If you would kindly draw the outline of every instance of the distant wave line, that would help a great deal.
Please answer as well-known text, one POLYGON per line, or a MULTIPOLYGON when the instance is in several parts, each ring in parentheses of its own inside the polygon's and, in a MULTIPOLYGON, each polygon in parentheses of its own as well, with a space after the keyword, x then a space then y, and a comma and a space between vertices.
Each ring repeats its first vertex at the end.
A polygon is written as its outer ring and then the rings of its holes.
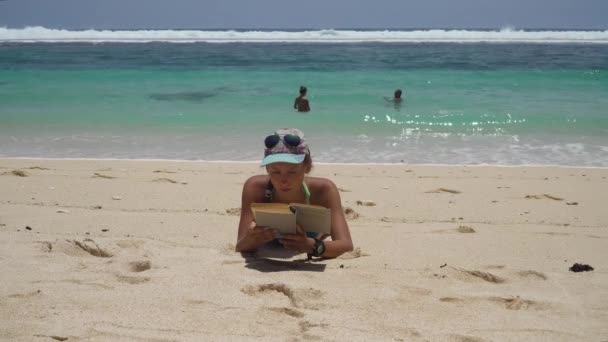
POLYGON ((222 31, 212 30, 78 30, 50 29, 42 27, 28 27, 19 29, 0 27, 0 42, 86 42, 95 43, 112 42, 135 43, 160 42, 183 43, 204 42, 215 43, 219 42, 230 43, 238 42, 265 43, 353 43, 376 42, 404 42, 421 43, 425 42, 480 43, 486 42, 491 43, 591 43, 608 44, 608 30, 600 31, 537 31, 517 30, 509 28, 491 31, 479 30, 449 30, 439 29, 417 30, 362 30, 335 30, 331 29, 294 31, 226 30, 222 31))

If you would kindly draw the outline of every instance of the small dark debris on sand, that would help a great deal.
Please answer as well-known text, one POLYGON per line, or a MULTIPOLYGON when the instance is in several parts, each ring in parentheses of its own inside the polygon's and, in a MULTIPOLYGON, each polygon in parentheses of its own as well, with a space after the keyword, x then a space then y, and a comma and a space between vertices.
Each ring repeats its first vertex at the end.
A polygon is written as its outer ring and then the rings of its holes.
POLYGON ((570 205, 578 205, 578 202, 568 202, 565 204, 570 205))
POLYGON ((582 264, 576 263, 568 269, 573 272, 579 272, 592 271, 595 269, 591 266, 586 264, 582 264))

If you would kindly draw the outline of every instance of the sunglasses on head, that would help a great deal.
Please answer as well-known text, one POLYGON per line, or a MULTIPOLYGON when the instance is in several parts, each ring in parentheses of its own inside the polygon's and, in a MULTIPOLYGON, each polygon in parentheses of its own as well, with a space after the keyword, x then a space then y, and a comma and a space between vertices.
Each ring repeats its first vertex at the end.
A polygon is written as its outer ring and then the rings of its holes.
MULTIPOLYGON (((288 134, 282 137, 282 139, 285 145, 289 146, 290 147, 296 147, 300 144, 302 140, 301 139, 298 135, 288 134)), ((273 134, 275 135, 270 135, 266 137, 264 142, 266 147, 266 148, 270 149, 274 147, 278 144, 281 139, 281 137, 277 134, 273 134)))

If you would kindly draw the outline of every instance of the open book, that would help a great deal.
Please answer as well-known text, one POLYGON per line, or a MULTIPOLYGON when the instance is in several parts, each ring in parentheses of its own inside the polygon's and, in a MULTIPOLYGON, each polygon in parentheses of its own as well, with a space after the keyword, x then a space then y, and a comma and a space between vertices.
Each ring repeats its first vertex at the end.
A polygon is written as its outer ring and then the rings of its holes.
POLYGON ((314 232, 326 234, 331 234, 331 210, 321 206, 310 205, 297 203, 286 204, 280 203, 252 203, 251 207, 257 226, 264 226, 276 229, 280 234, 292 234, 296 233, 296 223, 300 225, 306 232, 314 232))

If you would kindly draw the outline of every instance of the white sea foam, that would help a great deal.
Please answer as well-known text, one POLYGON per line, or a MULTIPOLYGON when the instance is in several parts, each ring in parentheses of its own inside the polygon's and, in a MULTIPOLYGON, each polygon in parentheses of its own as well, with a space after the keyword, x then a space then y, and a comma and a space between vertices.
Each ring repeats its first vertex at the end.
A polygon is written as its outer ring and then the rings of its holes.
POLYGON ((461 43, 472 42, 517 43, 593 43, 608 44, 608 30, 600 31, 530 31, 507 28, 492 31, 466 30, 444 30, 440 29, 420 30, 380 30, 376 31, 366 30, 362 31, 354 30, 335 30, 331 29, 321 30, 286 31, 267 31, 205 30, 78 30, 50 29, 42 27, 28 27, 19 29, 0 27, 0 42, 89 42, 93 43, 106 42, 173 42, 177 43, 202 42, 292 42, 317 43, 382 42, 448 42, 461 43))

